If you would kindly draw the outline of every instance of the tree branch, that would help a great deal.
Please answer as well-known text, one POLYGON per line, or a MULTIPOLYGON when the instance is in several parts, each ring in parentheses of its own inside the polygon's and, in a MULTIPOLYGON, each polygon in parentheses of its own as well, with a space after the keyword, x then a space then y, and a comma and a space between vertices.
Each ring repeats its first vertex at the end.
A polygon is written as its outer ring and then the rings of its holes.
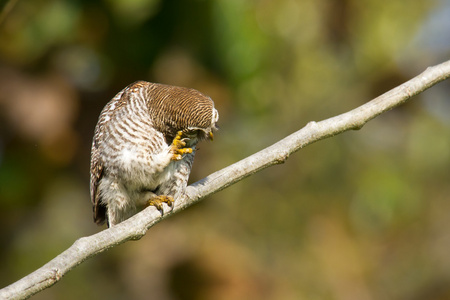
POLYGON ((113 227, 87 237, 80 238, 68 249, 37 270, 14 283, 0 290, 0 299, 25 299, 46 288, 56 283, 69 271, 87 259, 110 248, 131 240, 139 239, 154 225, 160 221, 184 209, 208 196, 225 188, 267 167, 285 162, 289 155, 308 145, 325 138, 353 129, 359 129, 369 121, 379 115, 405 102, 411 98, 450 76, 450 60, 434 67, 430 67, 421 74, 365 104, 346 113, 318 122, 310 122, 305 127, 274 144, 242 160, 212 174, 201 180, 187 187, 184 196, 176 201, 173 211, 167 212, 162 216, 154 207, 149 207, 125 221, 113 227))

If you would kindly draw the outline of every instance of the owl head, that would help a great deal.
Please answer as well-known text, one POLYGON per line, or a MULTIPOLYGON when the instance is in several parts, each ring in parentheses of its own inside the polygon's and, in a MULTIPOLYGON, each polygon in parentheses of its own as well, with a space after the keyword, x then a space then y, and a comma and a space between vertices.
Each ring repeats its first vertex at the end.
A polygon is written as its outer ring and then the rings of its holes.
POLYGON ((214 103, 211 98, 194 89, 166 85, 153 83, 148 90, 148 102, 150 115, 154 126, 157 130, 163 133, 168 143, 172 141, 178 131, 182 131, 186 137, 195 142, 205 139, 212 139, 213 133, 217 128, 216 124, 219 118, 218 111, 214 108, 214 103))
POLYGON ((212 116, 210 124, 208 127, 202 127, 192 126, 182 130, 183 131, 183 135, 190 139, 195 139, 199 141, 207 139, 213 140, 214 135, 213 133, 218 129, 217 124, 217 122, 219 118, 218 112, 214 107, 212 111, 212 116))

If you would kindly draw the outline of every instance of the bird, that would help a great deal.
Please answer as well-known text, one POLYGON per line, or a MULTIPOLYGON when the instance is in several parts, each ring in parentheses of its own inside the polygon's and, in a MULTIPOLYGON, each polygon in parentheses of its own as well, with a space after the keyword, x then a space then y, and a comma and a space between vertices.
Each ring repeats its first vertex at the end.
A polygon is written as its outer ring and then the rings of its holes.
POLYGON ((174 202, 183 192, 186 187, 197 148, 197 143, 203 140, 212 140, 217 127, 219 115, 211 98, 194 89, 144 81, 137 81, 124 88, 107 103, 101 112, 96 126, 92 143, 90 169, 90 194, 93 207, 94 222, 101 226, 106 221, 108 228, 127 219, 148 206, 155 206, 163 215, 164 204, 173 209, 174 202))

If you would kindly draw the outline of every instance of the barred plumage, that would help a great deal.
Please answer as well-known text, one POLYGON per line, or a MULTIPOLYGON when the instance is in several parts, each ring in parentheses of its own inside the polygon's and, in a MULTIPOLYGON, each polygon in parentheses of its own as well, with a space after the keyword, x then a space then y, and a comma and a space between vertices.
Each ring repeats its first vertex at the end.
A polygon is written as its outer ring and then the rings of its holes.
POLYGON ((196 143, 201 140, 210 137, 216 128, 218 113, 212 100, 208 97, 193 89, 139 81, 128 86, 116 95, 102 110, 95 131, 91 155, 91 198, 94 208, 94 221, 100 225, 106 220, 109 226, 115 225, 136 213, 147 205, 154 205, 162 211, 162 202, 172 205, 171 199, 177 198, 186 186, 195 154, 196 143))

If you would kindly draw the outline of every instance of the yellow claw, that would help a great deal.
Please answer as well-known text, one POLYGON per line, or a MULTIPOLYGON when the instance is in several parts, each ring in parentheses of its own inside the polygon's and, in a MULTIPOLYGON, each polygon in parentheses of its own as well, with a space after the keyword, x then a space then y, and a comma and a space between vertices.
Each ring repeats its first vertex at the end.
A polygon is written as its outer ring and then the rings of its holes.
POLYGON ((160 195, 160 196, 155 197, 148 201, 147 206, 155 206, 162 214, 163 212, 163 203, 165 203, 170 207, 173 209, 173 205, 174 201, 173 197, 164 195, 160 195))
POLYGON ((183 131, 178 131, 172 143, 172 147, 171 151, 173 155, 171 159, 177 161, 182 159, 182 155, 193 152, 192 148, 185 148, 186 144, 187 143, 182 140, 183 131))
POLYGON ((177 147, 180 148, 184 147, 186 144, 182 139, 183 132, 182 131, 178 131, 177 134, 174 139, 172 143, 172 145, 177 147))
POLYGON ((182 155, 178 154, 173 154, 172 158, 171 159, 171 160, 176 161, 178 161, 182 159, 182 155))
POLYGON ((181 154, 191 153, 193 152, 192 148, 182 148, 177 151, 177 152, 181 154))

